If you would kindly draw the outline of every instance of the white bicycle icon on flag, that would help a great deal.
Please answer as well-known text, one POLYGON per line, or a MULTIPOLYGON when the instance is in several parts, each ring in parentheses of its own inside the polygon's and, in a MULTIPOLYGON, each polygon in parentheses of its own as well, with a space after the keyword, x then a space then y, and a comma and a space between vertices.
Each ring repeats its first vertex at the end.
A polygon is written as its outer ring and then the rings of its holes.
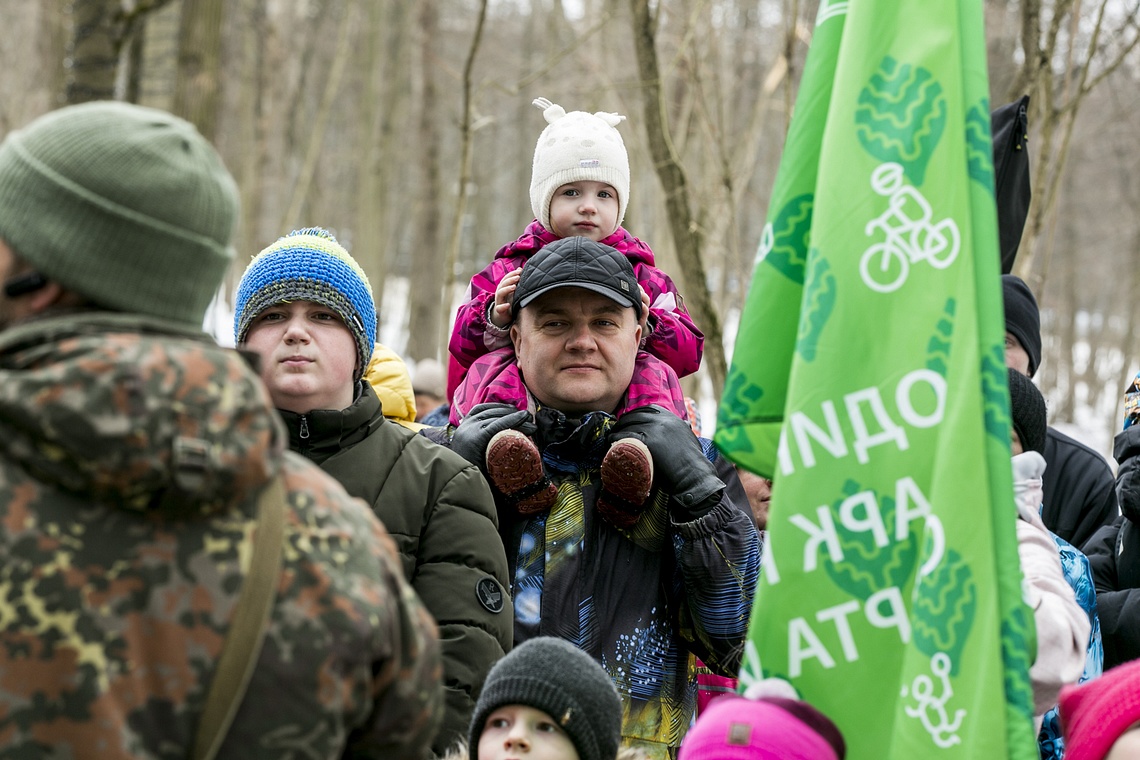
POLYGON ((951 217, 932 224, 933 211, 929 203, 917 189, 906 184, 902 165, 891 162, 877 166, 871 177, 871 185, 876 193, 889 198, 887 210, 866 225, 865 234, 869 236, 876 230, 881 230, 886 236, 886 240, 871 246, 864 253, 860 261, 860 274, 866 285, 876 291, 886 293, 898 289, 906 281, 911 263, 925 261, 937 269, 945 269, 956 259, 960 246, 959 230, 951 217))

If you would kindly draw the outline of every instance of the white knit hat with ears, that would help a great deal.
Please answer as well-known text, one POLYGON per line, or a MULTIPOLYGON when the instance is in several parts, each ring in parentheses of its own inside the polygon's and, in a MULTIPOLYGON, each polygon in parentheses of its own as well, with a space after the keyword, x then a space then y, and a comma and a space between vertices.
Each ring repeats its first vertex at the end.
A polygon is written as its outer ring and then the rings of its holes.
POLYGON ((616 127, 626 116, 614 113, 598 112, 592 114, 581 111, 566 112, 562 107, 544 98, 537 98, 532 104, 541 109, 548 124, 537 141, 533 160, 530 196, 534 215, 545 228, 550 229, 550 204, 554 193, 560 186, 574 181, 591 180, 609 184, 617 191, 619 206, 617 225, 621 225, 627 208, 630 180, 628 157, 622 138, 616 127))

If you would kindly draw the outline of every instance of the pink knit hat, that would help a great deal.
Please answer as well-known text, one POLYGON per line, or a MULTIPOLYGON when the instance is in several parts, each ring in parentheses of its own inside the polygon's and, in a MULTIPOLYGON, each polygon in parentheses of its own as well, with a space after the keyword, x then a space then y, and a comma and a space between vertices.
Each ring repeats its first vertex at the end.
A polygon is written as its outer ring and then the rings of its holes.
POLYGON ((1131 727, 1140 721, 1140 660, 1135 660, 1107 670, 1101 677, 1077 686, 1065 686, 1060 693, 1059 706, 1065 742, 1065 760, 1102 760, 1108 753, 1117 739, 1131 727))
POLYGON ((735 696, 727 696, 713 701, 689 731, 680 747, 679 760, 844 760, 846 748, 841 733, 832 721, 806 702, 782 697, 764 697, 753 699, 735 696))

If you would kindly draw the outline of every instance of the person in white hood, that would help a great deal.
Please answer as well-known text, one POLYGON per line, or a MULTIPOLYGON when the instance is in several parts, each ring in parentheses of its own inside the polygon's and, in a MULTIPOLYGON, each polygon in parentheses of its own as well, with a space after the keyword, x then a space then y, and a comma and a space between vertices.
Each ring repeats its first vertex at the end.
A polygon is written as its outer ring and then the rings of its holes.
POLYGON ((1046 427, 1046 411, 1044 398, 1029 378, 1011 369, 1009 373, 1012 424, 1011 442, 1014 490, 1018 516, 1017 531, 1026 602, 1033 611, 1037 637, 1036 658, 1030 672, 1038 730, 1045 714, 1055 706, 1062 686, 1077 683, 1085 669, 1087 648, 1091 627, 1089 617, 1078 604, 1075 595, 1064 574, 1057 544, 1039 516, 1043 496, 1042 483, 1046 465, 1043 455, 1046 427))

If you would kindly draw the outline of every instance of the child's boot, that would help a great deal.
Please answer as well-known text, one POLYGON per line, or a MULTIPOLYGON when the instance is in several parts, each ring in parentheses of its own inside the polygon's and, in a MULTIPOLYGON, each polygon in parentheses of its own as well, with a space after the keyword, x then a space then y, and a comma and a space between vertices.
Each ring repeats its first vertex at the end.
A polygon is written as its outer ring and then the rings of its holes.
POLYGON ((602 488, 597 505, 599 513, 618 528, 628 528, 635 524, 644 509, 652 489, 654 473, 653 460, 648 447, 636 438, 623 438, 612 443, 601 463, 601 480, 602 488))
POLYGON ((520 514, 529 515, 548 510, 554 505, 557 495, 557 488, 545 473, 540 452, 530 438, 517 430, 509 429, 495 434, 488 443, 485 459, 488 480, 520 514))

